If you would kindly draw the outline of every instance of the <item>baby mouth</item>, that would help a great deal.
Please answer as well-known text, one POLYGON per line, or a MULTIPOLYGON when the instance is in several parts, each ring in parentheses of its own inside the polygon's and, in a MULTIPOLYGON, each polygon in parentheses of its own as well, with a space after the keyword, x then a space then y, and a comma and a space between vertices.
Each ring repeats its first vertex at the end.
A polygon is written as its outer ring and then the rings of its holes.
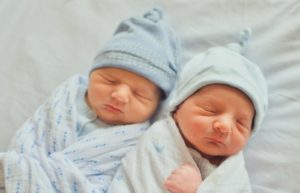
POLYGON ((213 143, 219 145, 223 145, 221 146, 225 145, 225 144, 224 140, 216 138, 212 138, 211 137, 207 138, 209 141, 213 143))
POLYGON ((107 104, 104 106, 106 108, 104 109, 110 112, 117 113, 123 113, 123 111, 119 108, 113 105, 107 104))

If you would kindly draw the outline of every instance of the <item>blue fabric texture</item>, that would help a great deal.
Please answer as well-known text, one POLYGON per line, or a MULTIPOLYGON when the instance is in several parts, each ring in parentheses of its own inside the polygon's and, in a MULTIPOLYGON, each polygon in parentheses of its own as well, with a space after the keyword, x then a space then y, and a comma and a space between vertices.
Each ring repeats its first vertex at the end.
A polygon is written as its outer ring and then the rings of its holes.
POLYGON ((107 43, 101 51, 96 55, 91 71, 101 67, 116 67, 131 71, 145 77, 151 81, 164 91, 165 94, 168 95, 175 81, 178 65, 180 58, 180 44, 172 29, 163 19, 163 12, 160 8, 155 7, 142 16, 132 17, 121 22, 117 28, 114 35, 107 43))
POLYGON ((14 137, 10 148, 5 154, 3 161, 3 167, 5 175, 5 191, 8 193, 40 193, 44 192, 51 193, 80 193, 84 192, 89 193, 105 193, 108 188, 115 173, 121 162, 121 160, 137 142, 140 136, 146 131, 149 126, 149 122, 124 125, 111 125, 109 129, 103 128, 94 129, 84 135, 80 135, 81 131, 77 127, 77 102, 79 95, 82 95, 82 89, 86 89, 88 76, 75 75, 66 81, 55 90, 42 106, 41 105, 31 118, 28 119, 19 130, 14 137))

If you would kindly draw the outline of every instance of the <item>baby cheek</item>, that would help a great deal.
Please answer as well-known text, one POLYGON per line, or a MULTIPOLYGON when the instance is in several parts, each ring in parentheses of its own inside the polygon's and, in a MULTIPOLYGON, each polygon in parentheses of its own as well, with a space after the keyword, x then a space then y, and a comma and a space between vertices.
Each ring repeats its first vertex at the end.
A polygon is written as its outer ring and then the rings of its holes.
POLYGON ((235 136, 232 140, 233 144, 232 142, 232 148, 233 148, 235 152, 237 152, 243 149, 245 146, 249 138, 248 137, 240 136, 235 136))
POLYGON ((141 105, 137 105, 133 108, 137 109, 135 111, 136 116, 145 117, 143 118, 147 119, 153 116, 153 115, 156 111, 157 107, 157 105, 151 104, 139 104, 141 105))
POLYGON ((187 122, 189 122, 191 126, 196 127, 200 129, 204 128, 202 127, 207 127, 209 122, 207 119, 207 118, 200 116, 191 116, 193 115, 185 117, 190 121, 187 122))
POLYGON ((186 133, 188 133, 192 135, 197 135, 198 132, 202 130, 200 129, 204 126, 203 125, 199 120, 199 119, 187 116, 186 117, 182 117, 184 120, 180 123, 183 124, 178 126, 180 126, 184 129, 186 133))

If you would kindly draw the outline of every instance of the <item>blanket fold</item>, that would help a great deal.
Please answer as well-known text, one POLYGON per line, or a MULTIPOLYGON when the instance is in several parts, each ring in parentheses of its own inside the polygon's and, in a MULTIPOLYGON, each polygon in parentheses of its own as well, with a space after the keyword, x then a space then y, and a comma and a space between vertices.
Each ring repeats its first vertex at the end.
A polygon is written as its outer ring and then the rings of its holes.
POLYGON ((21 128, 17 133, 8 152, 6 152, 3 160, 5 177, 5 187, 6 193, 33 193, 46 192, 50 193, 61 192, 65 193, 80 192, 102 193, 106 191, 120 163, 121 158, 128 152, 131 147, 135 145, 138 138, 148 127, 148 122, 130 125, 114 126, 107 129, 98 129, 91 132, 84 136, 80 136, 76 128, 76 101, 80 89, 85 89, 87 85, 87 77, 76 75, 69 79, 56 89, 50 97, 21 128))
MULTIPOLYGON (((169 192, 163 187, 164 180, 169 176, 171 172, 179 166, 185 163, 190 163, 196 166, 196 164, 193 159, 180 134, 179 131, 171 117, 168 117, 153 124, 149 129, 142 137, 135 148, 128 153, 122 161, 122 164, 118 170, 116 175, 113 180, 109 189, 108 193, 154 193, 165 193, 169 192)), ((208 175, 198 188, 197 193, 250 193, 251 191, 249 179, 244 164, 242 152, 231 157, 230 157, 208 175)))

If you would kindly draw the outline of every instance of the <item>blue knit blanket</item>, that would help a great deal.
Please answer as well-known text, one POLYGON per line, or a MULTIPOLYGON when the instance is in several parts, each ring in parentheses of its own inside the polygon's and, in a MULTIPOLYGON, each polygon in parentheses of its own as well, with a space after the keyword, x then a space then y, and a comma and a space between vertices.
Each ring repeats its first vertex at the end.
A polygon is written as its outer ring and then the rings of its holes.
POLYGON ((140 136, 148 128, 148 122, 137 124, 118 126, 113 126, 108 129, 98 129, 80 138, 76 128, 76 99, 81 88, 87 84, 87 77, 78 75, 70 78, 56 89, 49 98, 34 114, 32 118, 28 119, 14 137, 11 147, 7 153, 5 153, 3 162, 4 166, 5 189, 7 193, 72 193, 76 192, 85 193, 98 193, 106 191, 119 165, 121 160, 131 147, 135 145, 137 140, 140 136))

